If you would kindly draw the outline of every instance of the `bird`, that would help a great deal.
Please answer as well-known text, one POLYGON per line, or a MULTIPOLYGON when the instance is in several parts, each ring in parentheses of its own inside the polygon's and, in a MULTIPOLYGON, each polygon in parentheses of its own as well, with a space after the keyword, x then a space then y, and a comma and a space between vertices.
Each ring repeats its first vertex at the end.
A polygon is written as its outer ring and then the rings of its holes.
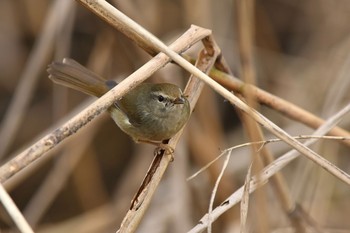
MULTIPOLYGON (((107 110, 116 124, 137 143, 149 143, 167 151, 172 154, 173 149, 166 145, 167 141, 183 128, 190 116, 190 104, 187 98, 182 91, 177 85, 169 83, 149 83, 145 82, 138 85, 112 104, 107 110)), ((64 58, 62 62, 56 61, 52 62, 48 67, 49 78, 55 83, 62 85, 93 96, 100 97, 118 84, 112 80, 106 80, 71 58, 64 58)))

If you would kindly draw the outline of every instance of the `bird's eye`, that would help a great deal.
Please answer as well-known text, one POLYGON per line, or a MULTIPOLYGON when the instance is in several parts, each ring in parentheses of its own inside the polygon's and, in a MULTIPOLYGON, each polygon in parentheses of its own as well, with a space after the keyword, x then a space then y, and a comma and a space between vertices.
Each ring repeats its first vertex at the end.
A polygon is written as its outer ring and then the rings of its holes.
POLYGON ((165 98, 161 95, 158 96, 158 101, 161 102, 163 102, 165 98))

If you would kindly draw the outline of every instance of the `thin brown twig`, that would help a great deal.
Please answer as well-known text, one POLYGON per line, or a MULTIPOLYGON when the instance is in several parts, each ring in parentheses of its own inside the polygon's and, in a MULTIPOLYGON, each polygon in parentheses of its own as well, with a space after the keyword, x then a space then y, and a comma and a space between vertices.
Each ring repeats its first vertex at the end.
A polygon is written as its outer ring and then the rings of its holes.
POLYGON ((213 207, 215 199, 216 193, 217 193, 220 182, 223 176, 227 166, 230 160, 230 154, 228 154, 223 164, 220 172, 217 178, 214 186, 212 192, 210 199, 208 211, 208 229, 208 233, 211 233, 212 231, 212 222, 210 216, 213 209, 213 207))
POLYGON ((257 158, 255 157, 254 157, 248 168, 244 183, 243 190, 242 198, 240 206, 240 232, 243 233, 247 232, 247 221, 249 205, 250 184, 252 168, 254 161, 257 158))
POLYGON ((14 222, 18 228, 22 233, 34 233, 34 232, 14 202, 6 191, 2 184, 0 184, 0 201, 5 208, 8 212, 14 222))

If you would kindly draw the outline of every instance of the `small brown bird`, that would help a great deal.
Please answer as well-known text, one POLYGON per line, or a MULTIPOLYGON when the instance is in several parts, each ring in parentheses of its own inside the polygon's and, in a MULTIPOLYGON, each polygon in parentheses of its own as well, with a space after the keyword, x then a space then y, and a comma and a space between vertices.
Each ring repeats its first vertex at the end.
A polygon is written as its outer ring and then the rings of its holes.
MULTIPOLYGON (((161 143, 169 139, 177 133, 186 123, 190 115, 190 104, 178 86, 168 83, 160 83, 156 84, 150 83, 142 83, 130 91, 117 101, 108 109, 112 118, 123 131, 132 137, 134 141, 149 143, 162 147, 161 143)), ((96 74, 72 59, 65 58, 62 62, 53 62, 48 68, 49 78, 54 82, 88 94, 99 97, 103 95, 118 84, 111 80, 105 80, 96 74)), ((170 149, 165 146, 164 148, 170 149)))

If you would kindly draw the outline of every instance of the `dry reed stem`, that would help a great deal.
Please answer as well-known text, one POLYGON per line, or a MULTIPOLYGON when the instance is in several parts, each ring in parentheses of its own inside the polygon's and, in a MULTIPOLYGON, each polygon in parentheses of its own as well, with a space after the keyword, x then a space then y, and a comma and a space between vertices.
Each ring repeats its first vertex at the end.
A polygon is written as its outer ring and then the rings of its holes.
MULTIPOLYGON (((250 193, 254 192, 258 188, 262 185, 267 183, 270 177, 280 170, 300 155, 296 150, 291 150, 277 159, 272 163, 266 167, 264 169, 259 175, 259 181, 257 181, 257 176, 254 176, 250 181, 250 193)), ((225 200, 222 204, 215 208, 211 214, 211 220, 215 220, 229 209, 242 200, 243 193, 244 191, 244 187, 241 187, 234 193, 225 200)), ((349 104, 331 117, 318 129, 312 135, 319 136, 324 135, 338 123, 344 116, 350 112, 350 104, 349 104)), ((188 231, 188 233, 196 233, 201 232, 209 225, 208 218, 208 213, 200 219, 198 224, 188 231)), ((305 146, 309 146, 317 141, 317 139, 310 139, 304 143, 305 146)))
MULTIPOLYGON (((246 175, 245 180, 243 187, 243 191, 242 198, 240 206, 240 232, 243 233, 248 232, 247 227, 247 221, 249 205, 249 204, 250 184, 252 167, 253 167, 254 159, 257 159, 255 158, 254 157, 249 167, 246 175)), ((231 156, 229 152, 227 156, 231 156)))
POLYGON ((0 200, 3 205, 11 217, 15 224, 22 233, 34 233, 27 221, 25 219, 20 211, 10 196, 6 191, 2 184, 0 184, 0 200))
POLYGON ((212 227, 211 212, 212 212, 215 199, 216 194, 221 180, 223 176, 230 159, 230 155, 228 154, 223 164, 220 172, 217 178, 214 186, 212 192, 210 199, 208 211, 208 233, 211 233, 212 231, 212 227))
MULTIPOLYGON (((51 133, 45 136, 27 149, 8 162, 0 168, 0 182, 4 182, 12 176, 39 158, 48 151, 55 147, 65 139, 76 132, 82 127, 88 123, 104 111, 117 99, 121 98, 126 93, 151 75, 170 61, 169 57, 163 54, 159 54, 153 58, 133 73, 127 78, 121 82, 114 88, 67 122, 51 133)), ((174 51, 181 53, 202 38, 210 34, 209 30, 200 28, 195 26, 193 26, 170 46, 174 51)))

